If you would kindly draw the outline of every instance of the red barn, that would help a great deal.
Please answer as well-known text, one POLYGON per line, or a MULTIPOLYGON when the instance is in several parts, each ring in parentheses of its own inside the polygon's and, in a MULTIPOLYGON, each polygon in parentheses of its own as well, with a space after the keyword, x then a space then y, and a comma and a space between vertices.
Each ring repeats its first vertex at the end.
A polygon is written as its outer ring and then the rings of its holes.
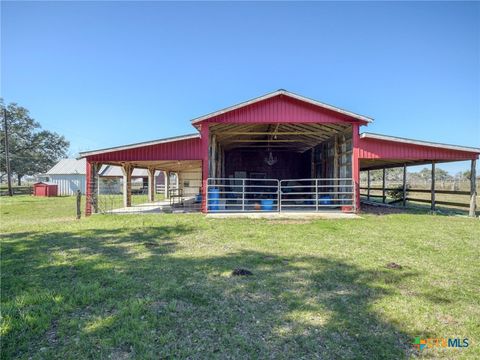
MULTIPOLYGON (((373 119, 283 90, 273 92, 192 120, 192 125, 198 131, 193 134, 85 152, 80 155, 87 159, 87 215, 96 210, 97 174, 102 164, 122 165, 124 180, 124 206, 131 206, 131 180, 133 167, 148 169, 150 187, 153 189, 153 174, 158 170, 177 173, 180 187, 189 195, 202 192, 202 212, 285 211, 317 211, 331 209, 346 211, 358 211, 360 207, 359 179, 361 170, 365 170, 443 162, 471 160, 473 170, 480 151, 476 148, 443 144, 360 132, 360 127, 368 125, 373 119)), ((154 193, 152 189, 148 195, 153 202, 154 193)), ((475 186, 472 186, 472 197, 475 201, 475 186)), ((476 204, 474 200, 472 206, 474 212, 476 204)), ((475 181, 474 170, 471 182, 475 181)))

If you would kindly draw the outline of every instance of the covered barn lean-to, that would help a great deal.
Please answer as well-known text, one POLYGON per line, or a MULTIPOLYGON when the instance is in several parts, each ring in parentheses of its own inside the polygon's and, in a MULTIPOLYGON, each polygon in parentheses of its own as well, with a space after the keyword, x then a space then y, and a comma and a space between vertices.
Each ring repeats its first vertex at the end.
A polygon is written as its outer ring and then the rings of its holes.
POLYGON ((192 124, 198 132, 193 134, 80 153, 86 159, 87 187, 86 214, 97 211, 98 170, 105 164, 121 166, 123 170, 123 195, 125 208, 131 206, 131 178, 133 168, 148 169, 150 187, 149 200, 154 202, 153 177, 156 170, 178 173, 180 187, 186 196, 202 195, 202 212, 289 211, 358 211, 360 207, 360 194, 359 187, 360 171, 403 166, 470 160, 472 164, 472 185, 470 214, 476 210, 475 191, 475 163, 480 153, 480 149, 421 141, 368 133, 360 134, 360 127, 368 125, 373 119, 283 90, 279 90, 192 120, 192 124))

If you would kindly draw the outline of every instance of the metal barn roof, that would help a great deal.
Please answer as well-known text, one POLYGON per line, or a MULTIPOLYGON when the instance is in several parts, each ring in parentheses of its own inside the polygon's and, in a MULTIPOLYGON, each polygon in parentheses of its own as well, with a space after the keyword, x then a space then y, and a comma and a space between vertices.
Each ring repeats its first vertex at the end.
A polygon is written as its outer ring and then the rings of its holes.
POLYGON ((391 141, 408 144, 438 148, 445 149, 469 152, 480 154, 480 148, 469 147, 449 144, 433 142, 406 138, 379 134, 366 132, 359 135, 361 139, 373 139, 387 141, 391 141))
MULTIPOLYGON (((118 166, 104 165, 100 170, 99 172, 99 176, 104 177, 122 177, 123 175, 122 169, 118 166)), ((147 169, 134 168, 132 173, 132 177, 148 177, 148 173, 147 169)), ((159 171, 155 171, 155 176, 158 176, 163 173, 159 171)))
POLYGON ((62 159, 55 165, 45 174, 49 175, 86 175, 86 159, 73 159, 67 158, 69 159, 62 159))

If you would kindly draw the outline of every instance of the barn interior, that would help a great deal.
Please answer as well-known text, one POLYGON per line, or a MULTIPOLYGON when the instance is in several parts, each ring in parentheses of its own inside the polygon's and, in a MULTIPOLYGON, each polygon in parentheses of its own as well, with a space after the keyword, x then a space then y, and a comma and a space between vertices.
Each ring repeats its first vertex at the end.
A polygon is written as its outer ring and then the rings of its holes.
POLYGON ((322 178, 351 178, 352 127, 349 123, 315 124, 302 123, 302 124, 285 123, 269 124, 231 124, 220 123, 210 125, 210 151, 209 178, 243 178, 276 179, 280 180, 289 179, 322 178))

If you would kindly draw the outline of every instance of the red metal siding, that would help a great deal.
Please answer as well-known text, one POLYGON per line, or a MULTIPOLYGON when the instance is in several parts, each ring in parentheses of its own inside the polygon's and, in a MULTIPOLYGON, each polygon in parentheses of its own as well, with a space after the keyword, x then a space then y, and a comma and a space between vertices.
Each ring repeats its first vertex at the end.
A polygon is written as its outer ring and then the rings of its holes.
POLYGON ((34 184, 33 191, 33 195, 36 196, 41 197, 46 196, 46 187, 42 184, 34 184))
POLYGON ((359 142, 359 157, 363 159, 415 160, 444 160, 448 161, 477 159, 478 154, 456 150, 410 144, 402 142, 362 138, 359 142))
POLYGON ((204 120, 200 123, 302 123, 331 123, 346 122, 367 123, 337 112, 282 95, 278 96, 254 103, 204 120))
POLYGON ((36 183, 33 187, 33 194, 34 196, 43 197, 57 196, 58 190, 58 185, 40 183, 36 183))
POLYGON ((192 138, 194 139, 179 140, 155 145, 141 146, 131 149, 114 151, 88 156, 87 160, 92 162, 125 161, 147 161, 180 160, 198 160, 202 159, 201 144, 201 138, 192 138))

